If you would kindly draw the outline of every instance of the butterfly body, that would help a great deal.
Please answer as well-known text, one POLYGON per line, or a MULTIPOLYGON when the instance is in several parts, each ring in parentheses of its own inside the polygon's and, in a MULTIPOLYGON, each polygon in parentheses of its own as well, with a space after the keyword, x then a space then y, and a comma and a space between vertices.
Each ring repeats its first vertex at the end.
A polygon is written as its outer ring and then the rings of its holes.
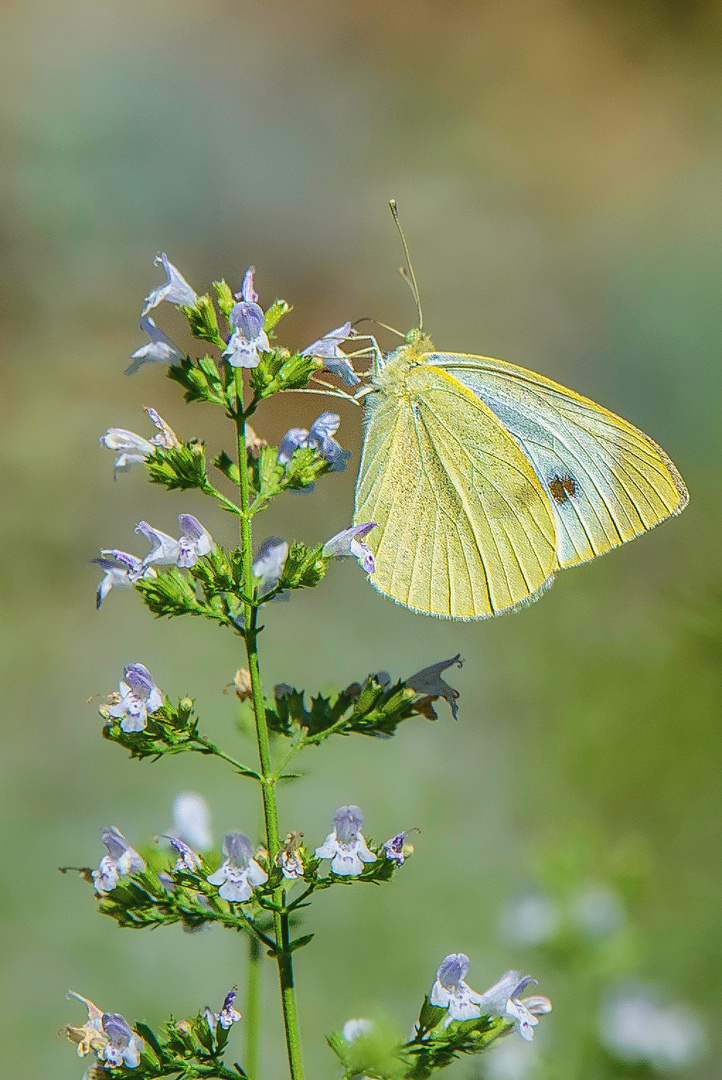
POLYGON ((501 613, 535 600, 552 581, 555 570, 591 559, 649 529, 686 506, 687 491, 673 463, 655 443, 635 427, 587 399, 523 368, 490 358, 437 352, 428 338, 412 334, 411 341, 375 363, 367 405, 366 433, 356 493, 355 522, 377 522, 368 540, 377 561, 371 581, 379 591, 413 610, 444 617, 474 620, 501 613))

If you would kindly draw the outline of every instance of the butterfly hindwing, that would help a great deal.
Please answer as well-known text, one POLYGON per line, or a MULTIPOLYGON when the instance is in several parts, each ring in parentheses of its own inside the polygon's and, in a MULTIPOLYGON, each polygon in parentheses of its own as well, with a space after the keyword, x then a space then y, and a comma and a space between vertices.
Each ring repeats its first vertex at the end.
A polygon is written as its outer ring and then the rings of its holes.
POLYGON ((377 563, 371 581, 383 593, 419 612, 470 620, 493 615, 535 598, 551 579, 556 563, 555 514, 534 470, 517 443, 482 400, 445 371, 422 364, 408 370, 397 393, 372 394, 356 497, 355 522, 375 521, 378 527, 367 537, 377 563))
POLYGON ((588 560, 634 537, 683 509, 689 497, 679 473, 661 448, 636 427, 598 405, 531 371, 494 359, 456 354, 426 353, 421 363, 446 371, 486 403, 530 461, 550 500, 556 518, 558 563, 561 568, 588 560))

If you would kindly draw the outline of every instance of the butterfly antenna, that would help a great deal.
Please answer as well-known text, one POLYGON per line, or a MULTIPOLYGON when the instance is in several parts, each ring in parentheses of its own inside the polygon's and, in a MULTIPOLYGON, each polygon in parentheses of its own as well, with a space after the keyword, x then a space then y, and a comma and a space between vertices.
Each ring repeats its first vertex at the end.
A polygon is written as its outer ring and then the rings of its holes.
POLYGON ((400 269, 401 276, 406 282, 411 290, 417 308, 418 320, 418 329, 420 333, 423 331, 423 315, 418 287, 411 261, 408 247, 400 222, 396 201, 392 198, 389 202, 389 206, 403 246, 407 266, 400 269))
POLYGON ((352 324, 354 328, 364 322, 370 322, 396 335, 401 339, 405 339, 406 335, 394 328, 372 317, 363 317, 358 319, 352 324))

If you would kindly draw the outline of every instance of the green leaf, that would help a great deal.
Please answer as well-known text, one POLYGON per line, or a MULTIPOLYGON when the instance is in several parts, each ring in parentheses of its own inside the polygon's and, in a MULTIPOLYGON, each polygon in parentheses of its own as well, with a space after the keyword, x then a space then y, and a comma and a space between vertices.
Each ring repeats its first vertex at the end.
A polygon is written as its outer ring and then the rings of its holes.
POLYGON ((276 336, 272 332, 282 317, 292 310, 292 306, 284 300, 276 299, 273 304, 269 307, 265 313, 264 322, 264 328, 267 334, 272 337, 276 336))
POLYGON ((193 711, 193 700, 188 698, 182 698, 174 708, 167 698, 162 707, 148 717, 146 728, 139 732, 124 732, 119 719, 111 717, 106 706, 100 706, 99 713, 107 721, 102 733, 107 740, 122 746, 129 751, 131 758, 142 759, 151 757, 156 758, 165 754, 179 753, 193 748, 192 744, 197 735, 198 720, 193 711))
POLYGON ((154 578, 144 578, 135 583, 133 587, 140 593, 148 609, 159 617, 167 616, 171 617, 185 614, 206 615, 210 613, 207 605, 199 601, 190 579, 185 576, 175 567, 170 567, 164 573, 160 573, 154 578))
POLYGON ((187 318, 191 334, 199 339, 208 341, 222 349, 227 345, 219 331, 216 312, 210 296, 206 294, 197 298, 195 305, 183 305, 179 308, 187 318))
POLYGON ((236 302, 232 290, 224 279, 219 282, 212 282, 216 292, 219 308, 227 320, 236 302))
POLYGON ((318 584, 324 577, 330 558, 322 555, 322 544, 310 549, 298 542, 294 542, 291 546, 278 585, 278 591, 308 587, 312 587, 318 584))
POLYGON ((137 1022, 134 1026, 135 1031, 152 1050, 159 1062, 163 1062, 165 1057, 164 1052, 156 1035, 148 1025, 142 1022, 137 1022))
POLYGON ((304 935, 291 941, 288 946, 288 951, 291 952, 295 951, 309 944, 315 935, 312 933, 310 934, 304 935))
POLYGON ((278 460, 278 449, 266 446, 261 448, 257 457, 248 452, 248 464, 252 488, 259 498, 265 501, 281 492, 284 473, 284 467, 278 460))
POLYGON ((285 467, 280 485, 283 490, 300 490, 310 487, 318 478, 333 470, 332 464, 313 447, 301 447, 296 449, 285 467))
POLYGON ((194 440, 178 448, 156 448, 153 454, 146 459, 146 465, 151 482, 165 485, 169 490, 178 489, 204 489, 208 483, 204 444, 194 440))
POLYGON ((306 387, 313 372, 323 367, 323 361, 313 357, 303 357, 298 354, 290 355, 286 349, 277 349, 263 354, 257 366, 250 370, 249 380, 256 402, 268 397, 282 390, 301 389, 306 387))
POLYGON ((229 408, 231 404, 226 392, 214 360, 207 355, 196 360, 186 357, 180 360, 178 364, 169 366, 167 374, 170 379, 180 384, 185 390, 184 398, 187 402, 198 401, 206 401, 229 408))
POLYGON ((214 466, 232 483, 237 487, 240 483, 240 475, 238 466, 234 460, 224 451, 213 460, 214 466))

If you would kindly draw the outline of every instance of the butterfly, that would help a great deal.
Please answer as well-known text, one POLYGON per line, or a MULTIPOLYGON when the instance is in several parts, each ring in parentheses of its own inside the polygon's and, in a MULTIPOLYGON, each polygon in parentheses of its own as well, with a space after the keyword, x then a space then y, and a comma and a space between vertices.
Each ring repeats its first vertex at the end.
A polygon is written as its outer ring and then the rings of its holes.
POLYGON ((537 599, 551 583, 557 570, 588 561, 637 536, 685 508, 689 495, 679 472, 664 451, 641 430, 592 401, 544 377, 510 363, 485 357, 436 351, 424 333, 418 291, 393 201, 391 206, 407 257, 410 284, 419 308, 419 328, 407 335, 405 344, 385 356, 376 348, 370 386, 362 390, 366 412, 365 436, 355 498, 355 523, 376 522, 365 541, 374 553, 375 568, 369 579, 379 592, 419 613, 464 620, 482 619, 516 609, 537 599))
POLYGON ((641 534, 687 506, 688 494, 680 474, 663 450, 639 429, 595 403, 542 376, 509 363, 484 357, 435 351, 429 339, 416 331, 407 343, 376 363, 366 398, 366 429, 355 500, 355 522, 377 522, 366 541, 374 553, 375 568, 370 580, 381 593, 419 613, 459 619, 479 619, 500 614, 536 600, 551 583, 556 571, 591 559, 641 534))

